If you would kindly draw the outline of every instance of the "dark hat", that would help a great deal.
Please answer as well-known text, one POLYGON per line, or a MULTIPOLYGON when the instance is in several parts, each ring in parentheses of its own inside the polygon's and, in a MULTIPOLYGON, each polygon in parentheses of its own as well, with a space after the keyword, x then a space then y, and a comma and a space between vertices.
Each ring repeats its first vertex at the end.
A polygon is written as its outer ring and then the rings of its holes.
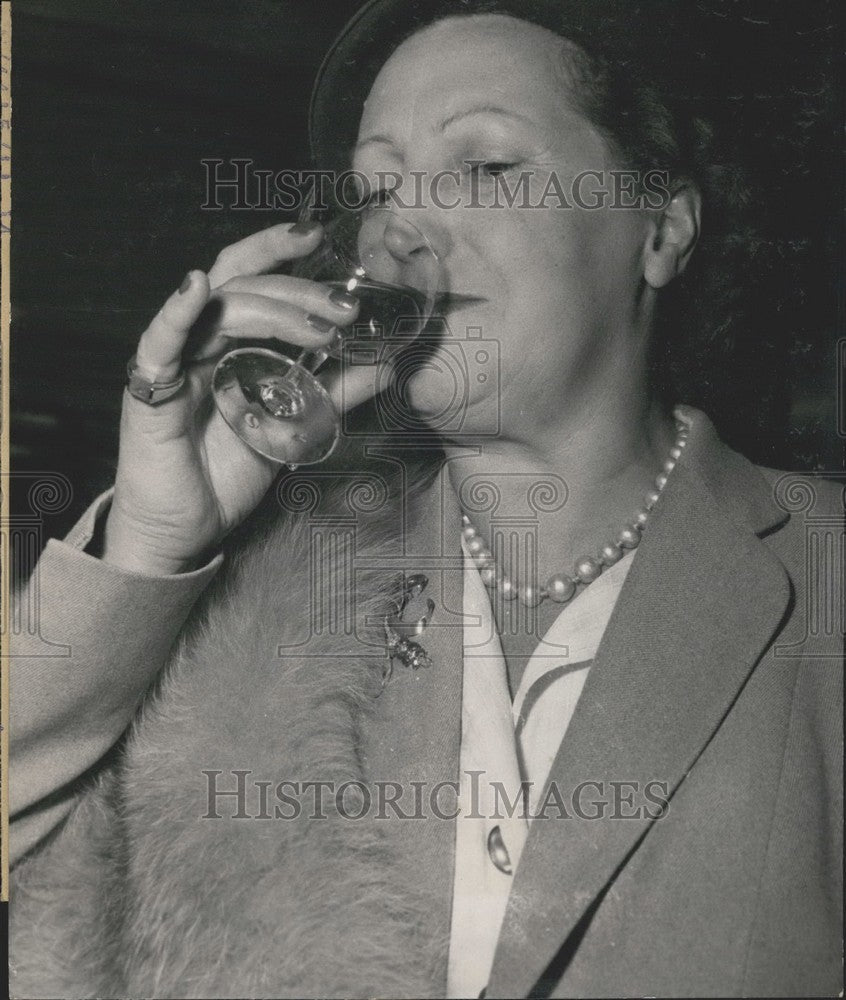
POLYGON ((647 77, 662 91, 676 99, 683 94, 703 89, 697 81, 698 71, 713 65, 701 34, 699 5, 676 0, 482 0, 369 0, 340 33, 320 68, 312 96, 309 117, 310 147, 317 166, 340 169, 348 167, 347 156, 355 141, 365 100, 381 67, 400 43, 421 28, 445 17, 487 13, 503 13, 539 25, 573 41, 594 56, 604 59, 619 70, 647 77), (693 37, 701 42, 698 56, 690 50, 693 37))

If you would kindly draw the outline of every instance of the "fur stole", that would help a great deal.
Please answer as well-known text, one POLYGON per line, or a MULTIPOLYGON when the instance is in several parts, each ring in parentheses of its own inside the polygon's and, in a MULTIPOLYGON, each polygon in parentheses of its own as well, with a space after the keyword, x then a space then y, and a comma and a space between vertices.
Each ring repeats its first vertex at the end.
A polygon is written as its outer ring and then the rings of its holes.
MULTIPOLYGON (((315 556, 312 531, 318 493, 322 512, 350 514, 351 490, 369 489, 353 476, 299 475, 279 482, 306 510, 279 517, 278 490, 230 542, 225 567, 197 604, 168 664, 126 738, 85 786, 70 818, 49 841, 18 866, 13 886, 12 995, 16 997, 306 997, 438 996, 444 991, 448 939, 419 940, 429 906, 425 888, 396 877, 397 848, 373 820, 349 821, 326 799, 324 820, 295 819, 231 819, 235 807, 220 804, 221 820, 208 819, 208 770, 221 770, 220 787, 234 788, 232 771, 248 770, 254 779, 367 780, 361 754, 362 730, 379 694, 385 645, 354 645, 343 627, 310 634, 306 614, 315 556)), ((397 544, 400 495, 413 504, 422 496, 425 478, 413 483, 394 473, 376 477, 388 492, 379 502, 360 494, 354 541, 345 536, 321 556, 327 592, 343 593, 350 583, 337 577, 351 546, 364 556, 397 544)), ((371 570, 357 577, 354 614, 360 628, 398 595, 398 581, 371 570)))

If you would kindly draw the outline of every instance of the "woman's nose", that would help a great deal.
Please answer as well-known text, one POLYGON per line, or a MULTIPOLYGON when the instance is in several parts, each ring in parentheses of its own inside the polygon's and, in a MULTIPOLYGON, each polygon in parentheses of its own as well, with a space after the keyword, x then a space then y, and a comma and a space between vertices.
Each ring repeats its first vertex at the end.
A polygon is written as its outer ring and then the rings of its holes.
POLYGON ((429 240, 415 225, 392 213, 385 227, 383 239, 386 248, 390 254, 402 264, 412 263, 421 252, 428 254, 435 251, 429 240))
POLYGON ((441 280, 440 246, 430 236, 423 218, 424 213, 419 213, 420 218, 410 219, 387 207, 364 217, 361 233, 361 264, 372 279, 390 284, 408 285, 423 290, 428 290, 439 285, 441 280))

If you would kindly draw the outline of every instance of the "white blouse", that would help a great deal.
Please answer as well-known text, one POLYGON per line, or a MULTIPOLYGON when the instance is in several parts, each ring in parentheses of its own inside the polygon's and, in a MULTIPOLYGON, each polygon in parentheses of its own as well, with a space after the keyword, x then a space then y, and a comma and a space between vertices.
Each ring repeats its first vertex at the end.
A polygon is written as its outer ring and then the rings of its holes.
POLYGON ((579 698, 591 664, 636 551, 631 551, 563 608, 529 659, 512 704, 501 645, 495 626, 489 596, 462 538, 464 561, 464 661, 459 805, 461 811, 456 821, 456 850, 447 992, 449 998, 476 998, 487 984, 511 885, 527 836, 531 815, 543 798, 544 785, 579 698), (529 798, 522 798, 523 781, 529 798))

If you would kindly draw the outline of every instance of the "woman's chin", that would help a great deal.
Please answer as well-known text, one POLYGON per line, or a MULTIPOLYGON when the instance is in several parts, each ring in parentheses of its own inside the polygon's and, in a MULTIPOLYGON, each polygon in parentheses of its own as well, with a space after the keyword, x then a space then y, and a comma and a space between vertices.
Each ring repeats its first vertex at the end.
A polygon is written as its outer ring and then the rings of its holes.
MULTIPOLYGON (((478 393, 474 395, 467 391, 466 380, 454 378, 444 366, 439 365, 435 367, 425 367, 403 382, 395 386, 392 399, 387 400, 389 405, 401 406, 404 413, 413 415, 413 419, 425 425, 427 429, 447 437, 470 435, 490 436, 490 416, 497 408, 478 393), (484 428, 479 424, 483 413, 487 414, 484 428)), ((493 434, 499 428, 493 426, 493 434)))

